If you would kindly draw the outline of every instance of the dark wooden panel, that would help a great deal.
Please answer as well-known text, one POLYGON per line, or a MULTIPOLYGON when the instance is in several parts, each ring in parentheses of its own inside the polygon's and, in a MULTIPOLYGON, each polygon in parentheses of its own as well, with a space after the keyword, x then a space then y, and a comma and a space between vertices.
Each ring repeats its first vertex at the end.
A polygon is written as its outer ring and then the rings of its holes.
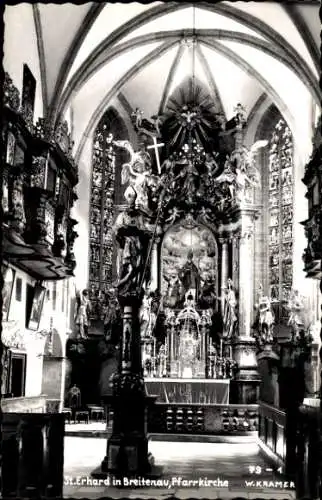
POLYGON ((48 415, 50 414, 3 413, 2 420, 2 446, 3 458, 2 481, 2 493, 4 497, 10 496, 19 497, 62 496, 63 478, 64 443, 64 415, 60 414, 48 415))

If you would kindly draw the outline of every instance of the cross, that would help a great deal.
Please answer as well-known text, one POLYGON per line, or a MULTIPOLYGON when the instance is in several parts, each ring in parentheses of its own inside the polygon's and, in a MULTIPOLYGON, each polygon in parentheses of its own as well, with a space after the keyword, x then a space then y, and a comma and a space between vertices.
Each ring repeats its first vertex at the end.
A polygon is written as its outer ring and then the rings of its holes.
POLYGON ((157 140, 155 136, 152 137, 153 141, 153 145, 149 146, 147 146, 147 149, 154 149, 156 158, 157 166, 159 176, 161 173, 161 168, 160 164, 159 153, 158 148, 164 146, 164 143, 157 143, 157 140))

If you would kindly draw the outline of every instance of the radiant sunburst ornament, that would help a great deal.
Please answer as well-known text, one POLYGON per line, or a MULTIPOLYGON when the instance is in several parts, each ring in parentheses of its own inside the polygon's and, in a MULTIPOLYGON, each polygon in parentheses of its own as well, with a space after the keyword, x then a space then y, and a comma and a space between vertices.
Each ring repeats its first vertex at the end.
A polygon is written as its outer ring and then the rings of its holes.
POLYGON ((220 117, 216 107, 216 104, 210 96, 208 92, 201 83, 193 85, 192 78, 188 78, 181 86, 177 88, 169 99, 163 118, 163 136, 170 147, 172 151, 181 149, 184 144, 190 144, 193 140, 207 151, 212 143, 215 135, 220 132, 221 128, 220 117))

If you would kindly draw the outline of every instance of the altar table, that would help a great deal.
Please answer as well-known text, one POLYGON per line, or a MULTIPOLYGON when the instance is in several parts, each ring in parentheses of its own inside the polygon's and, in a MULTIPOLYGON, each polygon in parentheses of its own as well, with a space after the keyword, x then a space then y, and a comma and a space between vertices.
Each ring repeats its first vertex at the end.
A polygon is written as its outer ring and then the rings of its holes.
POLYGON ((148 395, 154 395, 158 396, 157 403, 185 403, 208 404, 229 404, 229 397, 230 379, 210 379, 156 378, 145 378, 145 384, 146 390, 148 395))

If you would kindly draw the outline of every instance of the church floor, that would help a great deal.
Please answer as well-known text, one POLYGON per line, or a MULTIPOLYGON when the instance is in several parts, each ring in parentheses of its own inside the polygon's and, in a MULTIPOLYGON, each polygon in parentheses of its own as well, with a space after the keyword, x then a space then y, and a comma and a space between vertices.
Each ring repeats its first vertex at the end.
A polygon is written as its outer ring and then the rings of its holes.
POLYGON ((270 466, 259 452, 259 448, 254 441, 246 443, 177 442, 151 441, 149 445, 149 450, 154 456, 156 465, 163 467, 162 485, 158 487, 124 488, 91 484, 91 473, 100 463, 105 455, 107 440, 95 437, 77 437, 65 436, 65 457, 64 472, 65 478, 64 497, 83 498, 88 498, 92 499, 105 497, 116 498, 165 499, 176 497, 182 499, 190 498, 231 499, 240 497, 251 499, 295 499, 295 492, 291 489, 281 489, 281 483, 285 479, 277 472, 266 471, 270 466), (249 474, 249 466, 259 466, 262 470, 261 474, 249 474), (66 485, 70 478, 74 481, 78 478, 83 480, 83 485, 66 485), (271 481, 270 488, 260 482, 265 480, 271 481), (221 480, 217 484, 206 482, 210 480, 221 480), (254 481, 251 485, 246 486, 245 481, 254 481), (189 480, 195 480, 195 484, 184 482, 189 480), (222 482, 228 481, 228 487, 222 482), (168 479, 169 485, 165 483, 168 479))

